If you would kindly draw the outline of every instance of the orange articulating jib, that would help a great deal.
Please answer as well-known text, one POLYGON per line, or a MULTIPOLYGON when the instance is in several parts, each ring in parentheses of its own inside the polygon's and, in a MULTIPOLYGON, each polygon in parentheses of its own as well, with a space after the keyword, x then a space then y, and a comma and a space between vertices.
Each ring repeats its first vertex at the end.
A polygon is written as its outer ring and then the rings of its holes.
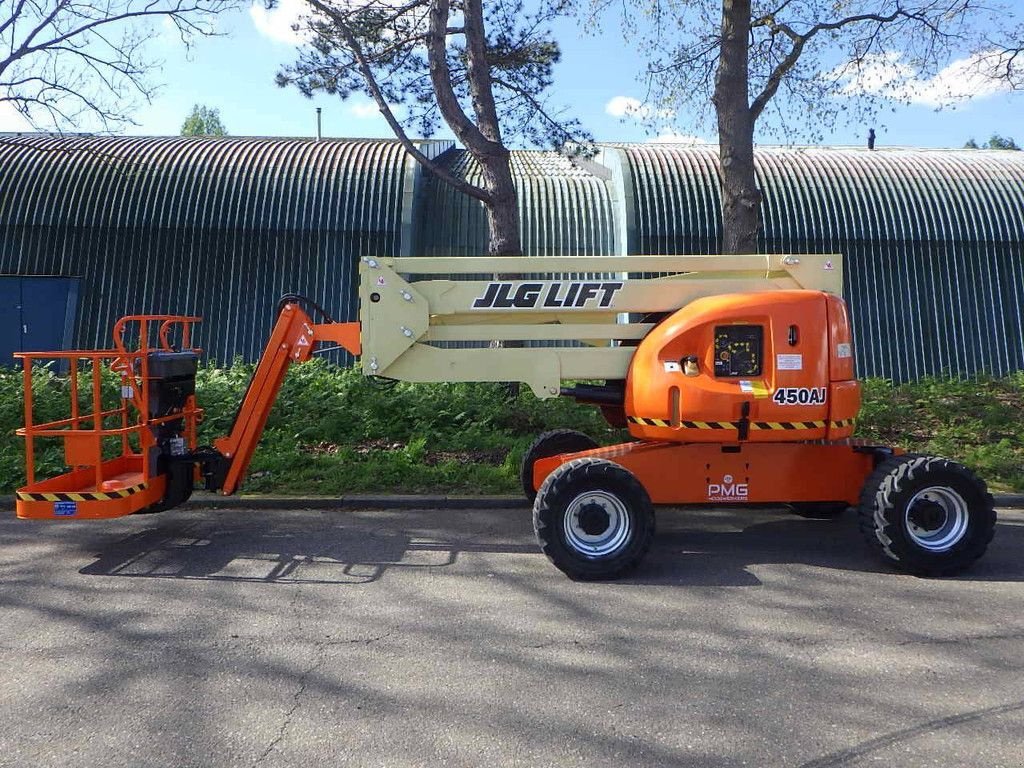
POLYGON ((213 446, 230 462, 220 491, 226 495, 233 493, 241 483, 290 364, 304 362, 310 358, 315 343, 334 341, 354 354, 360 352, 359 323, 340 323, 314 324, 307 314, 297 304, 288 303, 282 309, 241 406, 230 434, 215 441, 213 446))

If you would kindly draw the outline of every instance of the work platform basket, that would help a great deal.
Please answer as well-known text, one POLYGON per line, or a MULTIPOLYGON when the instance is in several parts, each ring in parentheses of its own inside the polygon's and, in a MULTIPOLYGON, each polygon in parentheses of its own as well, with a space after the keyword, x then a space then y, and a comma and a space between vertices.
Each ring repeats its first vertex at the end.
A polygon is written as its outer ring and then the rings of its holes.
POLYGON ((202 318, 172 315, 132 315, 118 320, 113 329, 113 349, 90 351, 29 352, 14 354, 23 361, 24 409, 25 426, 16 432, 25 438, 26 484, 16 494, 16 514, 22 518, 69 519, 119 517, 158 505, 165 496, 168 457, 183 456, 195 450, 197 426, 203 414, 195 402, 195 375, 200 349, 192 346, 193 326, 202 318), (61 417, 35 423, 34 386, 44 383, 66 390, 67 406, 61 417), (63 474, 36 480, 36 452, 49 440, 63 441, 63 474))

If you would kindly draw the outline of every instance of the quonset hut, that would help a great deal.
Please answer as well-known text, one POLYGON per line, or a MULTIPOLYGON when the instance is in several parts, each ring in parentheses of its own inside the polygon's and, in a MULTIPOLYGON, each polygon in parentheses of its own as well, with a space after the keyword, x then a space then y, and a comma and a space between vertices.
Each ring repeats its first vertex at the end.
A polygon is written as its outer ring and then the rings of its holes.
MULTIPOLYGON (((213 360, 258 357, 279 295, 292 291, 308 295, 342 320, 356 316, 355 266, 360 255, 466 255, 486 252, 486 225, 481 206, 426 174, 394 141, 268 138, 73 138, 0 136, 0 352, 6 360, 16 349, 105 346, 112 322, 123 314, 146 311, 203 315, 202 343, 213 360)), ((969 150, 763 148, 756 153, 758 180, 764 195, 764 250, 789 253, 836 252, 845 256, 846 292, 853 316, 860 374, 905 380, 931 373, 1007 372, 1024 368, 1024 152, 969 150)), ((524 248, 529 255, 606 255, 716 253, 719 239, 719 190, 716 148, 663 145, 605 145, 593 161, 575 164, 549 152, 517 151, 512 158, 520 196, 524 248)), ((479 173, 466 153, 445 142, 421 142, 421 149, 465 179, 479 173)))

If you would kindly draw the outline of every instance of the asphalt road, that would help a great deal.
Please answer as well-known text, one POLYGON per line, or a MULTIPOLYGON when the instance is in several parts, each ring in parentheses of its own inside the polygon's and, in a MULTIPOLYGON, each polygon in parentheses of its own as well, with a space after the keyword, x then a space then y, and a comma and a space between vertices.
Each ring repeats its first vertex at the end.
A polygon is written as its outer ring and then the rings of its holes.
POLYGON ((742 766, 1024 766, 1024 511, 1005 511, 990 553, 968 576, 930 581, 897 574, 867 559, 851 516, 833 522, 809 521, 772 511, 660 511, 657 545, 634 580, 586 585, 568 581, 537 552, 526 511, 184 511, 94 523, 0 522, 0 766, 742 766))

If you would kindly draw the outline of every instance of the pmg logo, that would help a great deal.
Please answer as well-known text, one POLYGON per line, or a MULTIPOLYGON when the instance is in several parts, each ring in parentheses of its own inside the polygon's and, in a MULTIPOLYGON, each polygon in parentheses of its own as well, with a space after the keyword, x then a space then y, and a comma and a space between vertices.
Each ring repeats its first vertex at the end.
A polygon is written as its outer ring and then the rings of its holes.
POLYGON ((708 501, 729 501, 742 502, 747 500, 749 487, 747 483, 740 483, 734 482, 734 477, 729 474, 725 474, 720 483, 708 483, 707 495, 708 501))

